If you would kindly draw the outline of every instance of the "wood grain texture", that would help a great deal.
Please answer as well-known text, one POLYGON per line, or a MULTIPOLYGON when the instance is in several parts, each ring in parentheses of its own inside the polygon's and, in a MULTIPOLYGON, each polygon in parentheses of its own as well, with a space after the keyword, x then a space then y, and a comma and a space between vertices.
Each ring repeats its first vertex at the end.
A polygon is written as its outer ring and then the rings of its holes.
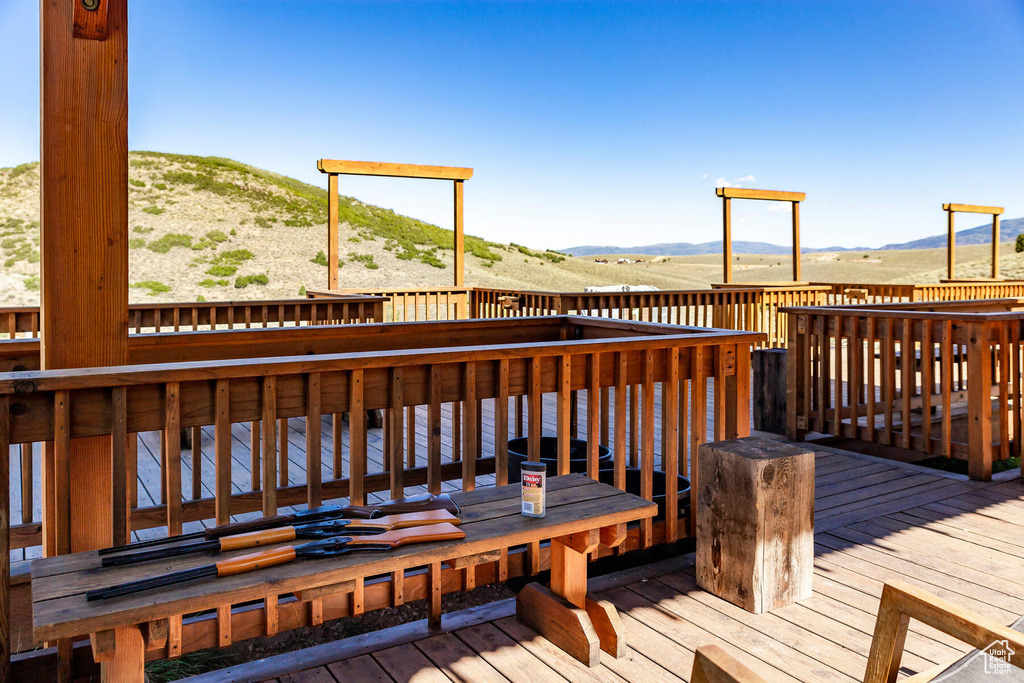
POLYGON ((814 488, 814 457, 811 451, 762 439, 748 438, 707 444, 700 446, 700 484, 697 490, 697 580, 702 588, 754 613, 769 611, 810 596, 813 571, 814 488))

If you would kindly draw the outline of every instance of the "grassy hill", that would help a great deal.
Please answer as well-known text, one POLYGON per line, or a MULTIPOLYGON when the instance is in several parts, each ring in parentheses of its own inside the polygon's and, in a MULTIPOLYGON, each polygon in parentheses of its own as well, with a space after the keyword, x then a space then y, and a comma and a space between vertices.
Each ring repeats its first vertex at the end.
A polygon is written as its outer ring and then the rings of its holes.
MULTIPOLYGON (((303 287, 320 288, 326 286, 326 190, 228 159, 150 152, 132 152, 129 156, 130 295, 132 300, 183 301, 297 297, 303 287)), ((353 288, 449 285, 453 279, 453 234, 449 230, 344 196, 339 209, 341 284, 353 288)), ((0 170, 0 300, 0 305, 21 305, 39 302, 39 171, 37 162, 0 170)), ((490 242, 467 234, 467 281, 482 286, 571 289, 608 282, 606 269, 590 261, 568 259, 555 252, 490 242)), ((636 285, 648 281, 641 273, 616 273, 614 280, 636 285)), ((654 277, 657 287, 683 286, 661 277, 654 277)), ((687 286, 700 286, 684 278, 687 286)))
MULTIPOLYGON (((326 286, 326 190, 228 159, 133 151, 129 156, 129 263, 132 301, 188 301, 298 297, 304 289, 326 286)), ((665 289, 701 288, 721 279, 721 256, 645 257, 645 263, 622 265, 596 263, 592 258, 571 258, 557 252, 487 241, 467 234, 466 281, 472 285, 547 290, 578 291, 589 285, 643 284, 665 289)), ((453 234, 448 230, 343 196, 340 208, 340 277, 343 288, 450 286, 453 279, 453 234)), ((0 170, 0 305, 37 304, 39 295, 39 175, 38 162, 0 170)), ((945 260, 940 250, 918 250, 817 253, 804 255, 805 278, 838 281, 935 281, 945 260)), ((743 253, 737 248, 736 280, 788 280, 788 256, 743 253)), ((986 271, 987 245, 958 248, 958 275, 986 271)), ((1003 244, 1005 276, 1024 276, 1024 260, 1003 244)))

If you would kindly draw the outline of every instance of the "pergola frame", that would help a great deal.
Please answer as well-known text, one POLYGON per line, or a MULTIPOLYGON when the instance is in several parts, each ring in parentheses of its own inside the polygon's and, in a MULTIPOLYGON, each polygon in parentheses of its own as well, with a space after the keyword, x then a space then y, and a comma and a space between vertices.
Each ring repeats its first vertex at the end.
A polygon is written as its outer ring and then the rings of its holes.
POLYGON ((799 220, 799 205, 805 198, 806 193, 724 187, 716 188, 716 196, 723 198, 723 249, 724 283, 728 284, 732 283, 732 242, 731 219, 731 199, 744 199, 792 202, 793 281, 797 282, 801 281, 801 262, 799 220))
POLYGON ((942 208, 947 212, 948 231, 947 244, 947 280, 955 280, 955 244, 954 213, 959 212, 992 215, 992 250, 991 279, 995 280, 999 279, 999 244, 1000 216, 1004 211, 1003 207, 945 203, 942 208))
POLYGON ((339 270, 338 266, 339 248, 338 210, 339 204, 338 175, 350 175, 425 179, 434 180, 451 180, 454 184, 454 287, 464 287, 464 258, 463 183, 472 177, 474 169, 470 168, 321 159, 317 163, 318 170, 328 175, 328 289, 335 290, 339 288, 339 270))

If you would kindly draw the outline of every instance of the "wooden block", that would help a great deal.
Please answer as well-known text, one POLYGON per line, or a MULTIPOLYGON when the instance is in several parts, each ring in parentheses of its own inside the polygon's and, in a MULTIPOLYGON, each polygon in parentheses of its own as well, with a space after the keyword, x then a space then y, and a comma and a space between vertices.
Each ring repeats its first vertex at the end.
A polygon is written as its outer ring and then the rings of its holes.
POLYGON ((575 533, 555 539, 564 545, 580 553, 587 553, 596 549, 600 543, 600 535, 598 529, 594 529, 575 533))
POLYGON ((167 618, 150 621, 143 625, 142 630, 143 635, 146 645, 146 650, 149 651, 160 649, 166 645, 168 637, 170 624, 167 618))
POLYGON ((91 645, 93 652, 93 658, 95 662, 102 662, 111 660, 114 656, 116 641, 116 635, 115 630, 110 629, 90 634, 91 645))
POLYGON ((624 626, 612 602, 587 595, 585 609, 599 637, 601 649, 613 657, 619 658, 626 654, 627 647, 624 626))
POLYGON ((101 680, 105 683, 131 683, 145 680, 145 653, 146 649, 139 626, 129 626, 115 628, 115 647, 114 656, 110 659, 101 663, 101 680))
POLYGON ((811 597, 813 572, 814 456, 811 451, 773 441, 749 437, 700 445, 698 462, 696 575, 699 587, 750 611, 760 613, 811 597))
POLYGON ((585 610, 578 608, 536 583, 530 583, 518 593, 516 601, 516 613, 519 620, 546 638, 552 643, 587 666, 594 667, 599 663, 600 639, 589 616, 585 610))
POLYGON ((785 434, 786 429, 787 349, 754 349, 752 353, 753 379, 752 383, 753 399, 753 426, 755 430, 778 434, 785 434))
POLYGON ((444 563, 455 569, 460 569, 485 563, 499 561, 501 557, 501 550, 495 550, 457 558, 444 563))
POLYGON ((301 601, 307 601, 316 599, 320 599, 342 593, 348 593, 354 591, 356 586, 356 581, 353 579, 347 581, 316 587, 295 592, 295 597, 301 601))
POLYGON ((624 542, 628 535, 626 523, 622 523, 613 526, 605 527, 600 529, 600 545, 610 549, 618 546, 624 542))
POLYGON ((558 539, 553 539, 550 546, 551 591, 577 607, 584 608, 587 590, 587 551, 579 551, 563 543, 558 539))

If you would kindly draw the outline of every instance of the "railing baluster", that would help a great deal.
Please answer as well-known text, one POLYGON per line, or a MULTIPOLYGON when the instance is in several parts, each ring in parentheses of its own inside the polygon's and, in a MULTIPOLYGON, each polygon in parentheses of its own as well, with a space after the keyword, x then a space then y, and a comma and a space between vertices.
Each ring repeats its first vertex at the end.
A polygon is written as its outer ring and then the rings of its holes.
POLYGON ((401 498, 404 494, 404 474, 403 451, 403 381, 404 373, 402 368, 392 368, 390 372, 390 400, 387 412, 388 421, 386 427, 389 437, 384 455, 385 461, 389 466, 391 498, 401 498))
MULTIPOLYGON (((654 436, 655 410, 654 351, 647 349, 642 352, 641 360, 642 382, 642 420, 641 431, 642 435, 641 464, 641 496, 647 500, 653 500, 653 478, 655 454, 655 440, 654 436)), ((641 548, 646 548, 651 546, 653 542, 653 529, 652 518, 648 517, 641 520, 641 548)))
POLYGON ((280 486, 285 487, 289 485, 290 477, 289 477, 288 448, 288 434, 289 426, 287 418, 278 418, 277 426, 278 428, 278 448, 279 470, 278 477, 280 486))
POLYGON ((230 416, 230 385, 228 379, 218 379, 215 384, 214 410, 215 464, 215 507, 216 523, 220 525, 228 523, 230 519, 232 449, 232 440, 230 416))
MULTIPOLYGON (((367 464, 366 412, 364 405, 363 369, 354 369, 349 374, 349 462, 350 504, 361 505, 365 504, 364 486, 367 464)), ((339 428, 338 433, 338 441, 335 445, 335 453, 339 454, 341 450, 339 428)), ((341 478, 342 474, 340 464, 334 471, 335 478, 341 478)), ((338 425, 342 416, 336 415, 338 425)))
POLYGON ((21 496, 22 502, 21 519, 23 524, 31 523, 33 519, 34 497, 33 451, 33 444, 29 443, 24 443, 20 445, 21 463, 21 496))
POLYGON ((10 532, 10 489, 9 468, 10 440, 10 402, 9 395, 0 395, 0 607, 0 661, 0 681, 11 681, 10 670, 11 649, 10 628, 10 532))
POLYGON ((679 348, 674 347, 667 349, 666 377, 662 385, 662 394, 663 416, 662 421, 663 445, 661 457, 662 469, 665 473, 665 497, 666 503, 665 522, 666 542, 671 543, 678 539, 678 464, 679 428, 684 422, 678 419, 679 405, 679 348))
MULTIPOLYGON (((690 452, 690 468, 691 492, 698 492, 699 455, 698 446, 706 441, 707 425, 706 417, 707 403, 707 377, 705 365, 708 347, 704 346, 694 346, 691 351, 691 414, 690 427, 691 431, 690 452)), ((696 533, 696 515, 691 513, 690 518, 690 532, 692 536, 696 533)))
POLYGON ((600 354, 592 353, 586 356, 587 364, 587 390, 586 395, 587 409, 586 428, 588 450, 587 455, 587 470, 588 476, 595 480, 599 479, 599 449, 601 444, 600 429, 600 354))
POLYGON ((263 448, 262 452, 263 480, 262 510, 264 516, 273 516, 277 514, 277 488, 275 484, 277 477, 276 429, 277 415, 276 376, 264 376, 262 382, 262 416, 263 448))
POLYGON ((322 502, 322 478, 321 417, 321 375, 317 371, 306 376, 306 415, 305 419, 306 451, 307 507, 312 508, 320 506, 322 502))
POLYGON ((130 502, 127 490, 129 481, 128 476, 128 449, 126 386, 113 387, 111 394, 111 503, 112 545, 125 545, 130 537, 130 502))
POLYGON ((557 474, 568 474, 570 470, 570 441, 571 403, 571 356, 567 355, 558 356, 558 369, 557 378, 558 384, 556 413, 557 457, 557 474))
POLYGON ((442 435, 441 378, 441 367, 433 363, 430 367, 429 380, 429 399, 427 420, 428 440, 427 486, 430 493, 437 494, 441 492, 441 439, 442 435))
POLYGON ((469 491, 475 489, 476 467, 476 460, 480 453, 476 450, 477 436, 480 429, 480 423, 478 411, 476 377, 476 366, 474 362, 467 362, 464 367, 463 376, 463 411, 465 422, 463 430, 463 442, 462 485, 463 491, 469 491))
POLYGON ((931 441, 932 427, 932 401, 934 386, 933 374, 934 370, 934 364, 932 334, 932 320, 925 320, 922 324, 921 363, 921 383, 922 417, 923 421, 922 428, 924 451, 929 454, 933 452, 931 441))
POLYGON ((624 352, 615 352, 614 383, 614 474, 613 481, 615 487, 625 491, 627 411, 627 359, 624 352))
POLYGON ((531 461, 540 461, 542 432, 541 413, 542 396, 541 389, 541 361, 540 357, 535 356, 530 359, 528 403, 528 426, 529 430, 528 445, 528 455, 531 461))
POLYGON ((202 486, 202 452, 201 448, 202 436, 202 428, 194 425, 191 429, 192 455, 192 499, 197 500, 203 497, 202 486))
POLYGON ((416 405, 407 405, 406 410, 406 466, 411 469, 416 466, 416 405))
POLYGON ((169 536, 181 535, 183 520, 181 478, 181 435, 180 412, 180 386, 178 382, 169 382, 165 385, 164 406, 165 418, 163 435, 166 457, 164 476, 166 487, 166 515, 169 536))
POLYGON ((250 457, 251 491, 257 491, 261 489, 261 459, 260 455, 261 449, 261 423, 253 420, 250 424, 250 457))
POLYGON ((901 383, 900 396, 902 400, 902 415, 901 419, 902 437, 901 443, 902 447, 909 450, 912 446, 911 426, 912 408, 911 404, 914 394, 914 390, 916 370, 916 354, 913 339, 913 321, 909 319, 902 319, 901 356, 901 383))

